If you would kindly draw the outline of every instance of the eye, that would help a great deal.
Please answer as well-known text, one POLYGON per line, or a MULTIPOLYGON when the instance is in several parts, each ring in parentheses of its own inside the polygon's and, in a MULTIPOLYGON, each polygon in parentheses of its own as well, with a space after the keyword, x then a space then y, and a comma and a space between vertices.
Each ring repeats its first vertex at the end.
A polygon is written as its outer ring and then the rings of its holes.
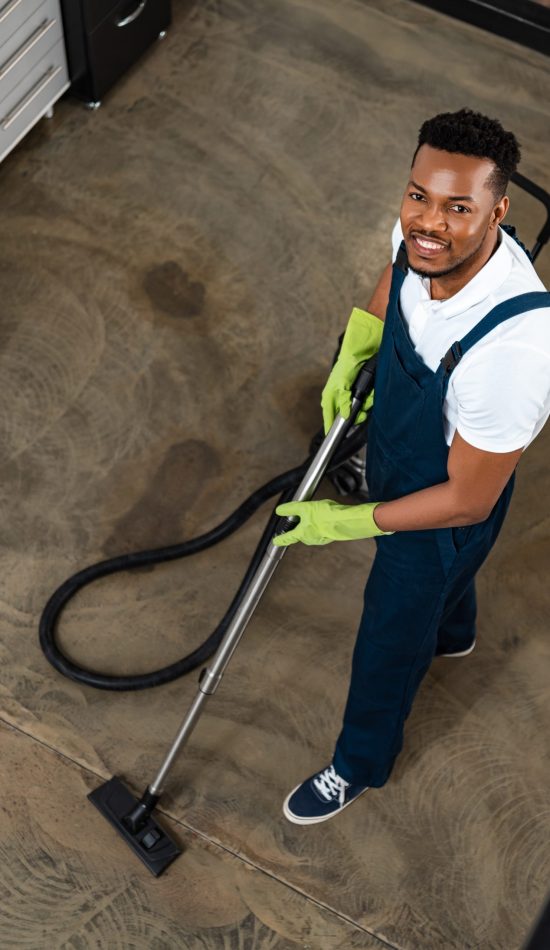
POLYGON ((424 196, 419 193, 416 193, 412 192, 414 193, 409 193, 409 197, 416 201, 416 200, 421 199, 419 200, 424 200, 424 196))
POLYGON ((457 210, 459 214, 468 213, 470 213, 470 209, 465 206, 463 206, 459 204, 451 206, 451 210, 457 210))

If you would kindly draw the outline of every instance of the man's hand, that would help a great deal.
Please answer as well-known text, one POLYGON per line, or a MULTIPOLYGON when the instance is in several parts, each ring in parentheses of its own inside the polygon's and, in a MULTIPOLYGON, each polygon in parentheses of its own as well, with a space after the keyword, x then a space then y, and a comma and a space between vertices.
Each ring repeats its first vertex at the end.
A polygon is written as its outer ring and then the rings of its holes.
POLYGON ((277 536, 272 541, 277 546, 288 546, 299 541, 308 545, 317 545, 326 544, 336 540, 355 540, 363 538, 369 538, 391 532, 383 532, 374 521, 373 513, 378 503, 369 503, 356 506, 344 505, 328 500, 305 502, 291 502, 280 505, 276 508, 276 514, 283 516, 297 516, 301 519, 293 530, 277 536))
MULTIPOLYGON (((351 390, 361 365, 378 351, 380 346, 384 325, 380 319, 369 312, 354 308, 349 319, 338 358, 329 376, 321 397, 325 435, 328 432, 338 412, 347 419, 350 413, 352 397, 351 390)), ((356 417, 357 424, 366 418, 366 412, 372 405, 374 393, 370 393, 363 408, 356 417)))

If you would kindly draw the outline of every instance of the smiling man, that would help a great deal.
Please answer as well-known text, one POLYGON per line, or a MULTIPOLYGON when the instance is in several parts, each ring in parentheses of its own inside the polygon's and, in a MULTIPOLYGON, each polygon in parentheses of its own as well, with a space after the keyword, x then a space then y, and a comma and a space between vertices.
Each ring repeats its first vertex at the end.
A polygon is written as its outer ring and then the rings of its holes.
POLYGON ((279 514, 300 516, 295 529, 274 539, 276 544, 316 544, 375 537, 377 550, 365 590, 364 608, 356 643, 344 720, 331 763, 298 785, 283 804, 289 821, 307 825, 332 818, 369 788, 385 785, 402 746, 404 724, 422 679, 435 656, 465 656, 474 648, 476 611, 475 576, 498 537, 512 494, 516 467, 523 452, 540 431, 550 413, 550 300, 523 247, 501 226, 510 204, 505 190, 521 155, 515 136, 496 121, 466 109, 436 116, 422 125, 393 237, 393 261, 384 269, 367 310, 353 309, 339 355, 322 395, 325 432, 338 412, 349 415, 352 385, 360 364, 378 352, 374 401, 370 396, 363 410, 368 411, 367 479, 372 502, 352 507, 329 501, 290 503, 277 508, 279 514))

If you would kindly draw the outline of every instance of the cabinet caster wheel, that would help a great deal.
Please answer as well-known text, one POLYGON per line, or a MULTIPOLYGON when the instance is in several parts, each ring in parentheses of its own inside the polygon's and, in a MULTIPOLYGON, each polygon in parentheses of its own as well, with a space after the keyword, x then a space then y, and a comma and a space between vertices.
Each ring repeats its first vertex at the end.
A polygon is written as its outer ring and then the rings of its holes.
POLYGON ((88 110, 95 111, 100 108, 101 105, 101 101, 89 101, 85 103, 85 105, 88 110))

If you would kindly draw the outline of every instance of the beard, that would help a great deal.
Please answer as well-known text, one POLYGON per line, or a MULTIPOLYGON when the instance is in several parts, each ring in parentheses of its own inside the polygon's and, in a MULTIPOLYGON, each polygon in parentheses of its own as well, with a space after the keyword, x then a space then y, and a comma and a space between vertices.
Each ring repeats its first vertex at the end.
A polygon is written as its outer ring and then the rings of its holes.
POLYGON ((460 258, 454 261, 444 268, 436 271, 431 270, 427 270, 413 266, 409 260, 409 267, 414 273, 423 278, 438 278, 449 275, 470 262, 472 258, 478 254, 485 239, 485 235, 475 250, 460 258))

